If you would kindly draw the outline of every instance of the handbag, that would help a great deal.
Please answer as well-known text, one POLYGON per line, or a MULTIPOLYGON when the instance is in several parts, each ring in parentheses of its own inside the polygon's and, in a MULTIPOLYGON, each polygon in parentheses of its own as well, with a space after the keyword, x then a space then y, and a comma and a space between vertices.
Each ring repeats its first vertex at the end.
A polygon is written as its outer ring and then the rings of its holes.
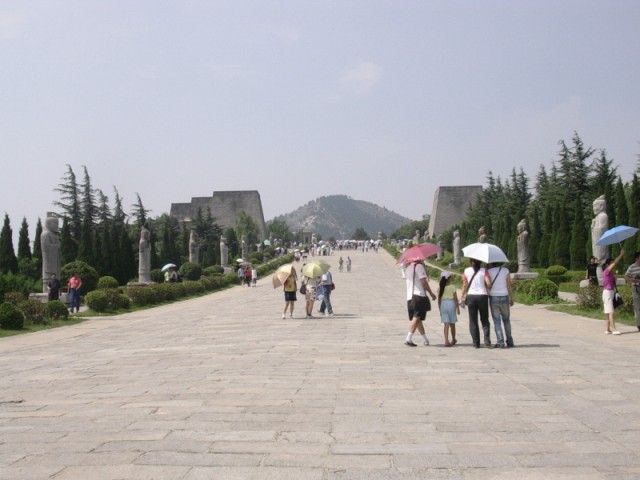
POLYGON ((301 293, 299 294, 305 295, 307 291, 306 284, 307 283, 303 283, 300 288, 299 292, 301 293))
POLYGON ((331 291, 335 290, 335 283, 332 282, 330 286, 331 291))
POLYGON ((624 300, 616 288, 613 298, 613 305, 614 309, 616 309, 623 305, 624 305, 624 300))

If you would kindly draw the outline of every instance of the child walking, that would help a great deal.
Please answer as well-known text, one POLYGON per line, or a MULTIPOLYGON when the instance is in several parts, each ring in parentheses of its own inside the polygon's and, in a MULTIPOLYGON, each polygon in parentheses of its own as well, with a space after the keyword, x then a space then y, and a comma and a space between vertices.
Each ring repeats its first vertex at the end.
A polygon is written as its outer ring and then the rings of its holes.
POLYGON ((445 347, 451 347, 457 343, 456 336, 456 327, 457 317, 460 313, 460 306, 457 295, 456 287, 450 283, 451 272, 443 271, 439 282, 438 303, 440 311, 441 321, 444 326, 444 333, 445 347), (449 342, 449 331, 451 331, 452 340, 449 342))

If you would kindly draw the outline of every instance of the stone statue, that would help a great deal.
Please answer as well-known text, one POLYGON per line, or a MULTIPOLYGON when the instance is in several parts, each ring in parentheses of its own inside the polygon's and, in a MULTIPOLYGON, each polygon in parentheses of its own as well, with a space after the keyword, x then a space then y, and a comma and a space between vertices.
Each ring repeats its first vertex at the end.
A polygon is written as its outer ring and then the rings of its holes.
POLYGON ((517 246, 518 268, 517 273, 526 273, 530 272, 529 263, 529 259, 528 238, 529 234, 527 228, 526 220, 522 219, 517 226, 517 246))
POLYGON ((45 229, 42 233, 40 238, 42 255, 42 275, 43 293, 47 293, 47 284, 53 273, 60 279, 60 243, 58 218, 49 214, 45 221, 45 229))
POLYGON ((597 260, 600 265, 609 255, 608 248, 605 246, 598 246, 596 243, 608 228, 608 216, 606 212, 606 203, 605 196, 603 195, 594 200, 593 205, 593 211, 595 216, 592 221, 591 225, 592 245, 592 254, 597 260))
POLYGON ((383 237, 383 236, 382 232, 378 231, 380 232, 377 232, 377 240, 382 241, 383 237))
POLYGON ((439 261, 441 261, 443 257, 443 252, 442 243, 439 239, 437 243, 437 244, 440 248, 437 254, 436 259, 439 261))
POLYGON ((413 238, 413 242, 415 246, 416 245, 420 243, 420 230, 416 229, 415 234, 413 238))
POLYGON ((248 252, 246 238, 247 237, 243 234, 241 237, 241 255, 244 260, 247 260, 248 252))
POLYGON ((487 237, 484 226, 481 226, 478 231, 478 235, 479 235, 478 239, 478 243, 486 243, 487 239, 487 237))
POLYGON ((189 262, 199 264, 199 252, 200 248, 198 235, 195 229, 191 229, 190 233, 189 242, 189 262))
POLYGON ((429 238, 429 233, 428 228, 427 231, 426 229, 422 238, 422 240, 424 243, 428 242, 429 238))
POLYGON ((458 229, 453 232, 453 240, 452 244, 453 254, 453 259, 454 257, 453 264, 456 265, 460 265, 461 261, 460 233, 458 229))
POLYGON ((315 233, 313 233, 311 237, 311 244, 314 245, 317 243, 317 237, 315 233))
POLYGON ((150 271, 151 269, 151 255, 150 232, 147 227, 143 225, 140 232, 139 249, 139 274, 138 283, 151 283, 150 271))
POLYGON ((220 251, 221 265, 223 266, 227 266, 229 258, 228 253, 228 248, 226 244, 226 237, 222 236, 221 235, 220 242, 220 251))

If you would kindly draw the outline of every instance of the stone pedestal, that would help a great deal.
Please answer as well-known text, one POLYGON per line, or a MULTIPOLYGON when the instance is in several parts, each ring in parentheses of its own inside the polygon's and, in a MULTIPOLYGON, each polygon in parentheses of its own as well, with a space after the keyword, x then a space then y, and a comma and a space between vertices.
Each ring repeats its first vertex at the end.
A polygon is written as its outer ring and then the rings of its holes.
MULTIPOLYGON (((588 279, 582 279, 579 284, 580 288, 585 288, 589 286, 589 282, 588 279)), ((624 278, 617 278, 617 286, 621 286, 626 285, 626 282, 624 278)), ((602 281, 600 276, 599 278, 599 284, 600 288, 602 285, 602 281)))
MULTIPOLYGON (((29 294, 29 299, 34 299, 39 301, 42 303, 48 303, 48 294, 46 293, 33 293, 29 294)), ((67 304, 68 303, 67 298, 67 293, 62 291, 59 295, 59 299, 58 300, 65 304, 67 304)))
POLYGON ((512 273, 510 278, 514 281, 523 280, 533 280, 539 277, 539 273, 535 272, 522 272, 518 273, 512 273))

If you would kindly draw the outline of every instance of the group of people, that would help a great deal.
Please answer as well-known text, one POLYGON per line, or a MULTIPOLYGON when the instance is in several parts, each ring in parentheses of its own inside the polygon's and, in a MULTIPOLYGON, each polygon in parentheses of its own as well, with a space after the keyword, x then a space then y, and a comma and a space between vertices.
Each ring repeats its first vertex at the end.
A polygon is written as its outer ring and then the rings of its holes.
POLYGON ((237 271, 237 274, 240 285, 246 285, 247 287, 256 286, 257 282, 257 269, 251 265, 247 264, 245 265, 240 265, 237 271))
POLYGON ((331 293, 335 287, 331 273, 328 271, 318 278, 310 278, 303 275, 300 287, 298 290, 298 277, 295 269, 292 265, 291 273, 284 283, 284 292, 285 306, 281 317, 285 319, 289 311, 289 318, 293 318, 294 306, 297 299, 297 293, 304 294, 306 319, 313 319, 313 308, 316 301, 320 302, 319 314, 325 316, 333 316, 333 309, 331 301, 331 293))
MULTIPOLYGON (((347 272, 351 272, 352 261, 350 257, 351 256, 347 256, 346 264, 347 272)), ((342 272, 344 267, 345 262, 341 255, 338 262, 339 270, 341 272, 342 272)))
MULTIPOLYGON (((80 304, 80 290, 82 286, 82 281, 77 272, 74 272, 67 282, 67 300, 69 304, 69 308, 71 312, 79 312, 80 304)), ((60 296, 61 283, 55 273, 51 273, 50 277, 47 283, 48 291, 48 301, 59 300, 60 296)))
POLYGON ((485 269, 479 260, 471 259, 469 267, 464 270, 462 277, 463 285, 461 297, 452 283, 452 272, 442 271, 437 295, 431 290, 424 262, 413 262, 403 267, 403 273, 406 283, 407 308, 410 325, 404 344, 411 347, 417 347, 412 338, 416 332, 420 333, 424 346, 430 345, 423 324, 427 313, 431 309, 431 301, 437 301, 443 326, 444 346, 449 347, 456 345, 456 324, 462 308, 467 307, 469 318, 469 327, 474 348, 480 348, 480 334, 478 318, 482 328, 484 346, 490 348, 514 348, 510 319, 510 308, 513 304, 511 278, 508 270, 503 264, 489 264, 485 269), (496 337, 496 343, 492 345, 490 332, 489 311, 492 315, 496 337))

